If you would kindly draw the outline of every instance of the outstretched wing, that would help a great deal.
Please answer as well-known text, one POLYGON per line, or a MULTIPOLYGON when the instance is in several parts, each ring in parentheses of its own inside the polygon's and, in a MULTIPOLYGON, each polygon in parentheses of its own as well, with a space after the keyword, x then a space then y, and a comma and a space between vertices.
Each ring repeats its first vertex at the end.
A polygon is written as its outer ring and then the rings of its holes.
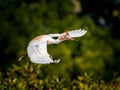
MULTIPOLYGON (((68 31, 69 36, 71 36, 73 38, 80 37, 86 34, 87 31, 83 29, 80 29, 76 30, 68 31)), ((53 34, 49 34, 49 36, 54 37, 58 37, 62 35, 65 35, 66 33, 65 31, 64 33, 58 34, 59 33, 53 34)))
MULTIPOLYGON (((81 29, 76 30, 68 31, 68 35, 72 37, 73 38, 80 37, 86 34, 87 31, 83 29, 84 30, 81 29)), ((64 32, 63 34, 65 34, 64 32)))
POLYGON ((36 40, 32 40, 29 44, 27 48, 27 52, 30 59, 33 63, 43 64, 56 63, 57 63, 61 60, 53 60, 49 54, 48 55, 47 48, 47 41, 46 37, 42 37, 42 39, 35 41, 36 40))

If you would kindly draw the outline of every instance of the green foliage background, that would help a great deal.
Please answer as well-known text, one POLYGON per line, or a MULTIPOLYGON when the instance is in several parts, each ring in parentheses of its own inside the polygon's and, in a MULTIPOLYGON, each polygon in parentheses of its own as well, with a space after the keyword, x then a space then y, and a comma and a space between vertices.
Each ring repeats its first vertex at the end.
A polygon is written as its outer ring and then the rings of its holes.
POLYGON ((12 0, 8 0, 5 2, 0 0, 0 9, 1 7, 0 16, 0 37, 1 35, 0 42, 1 42, 0 47, 0 57, 1 55, 0 64, 0 89, 2 90, 6 89, 11 90, 32 90, 36 89, 43 90, 71 90, 69 89, 75 90, 79 89, 92 90, 101 89, 108 90, 119 89, 120 79, 119 75, 120 67, 119 68, 120 58, 119 54, 120 50, 120 41, 119 37, 115 36, 118 33, 113 31, 116 27, 114 23, 108 30, 102 27, 95 24, 93 20, 86 15, 80 16, 80 17, 75 14, 70 13, 74 7, 71 1, 68 0, 64 1, 56 0, 40 0, 32 1, 34 0, 28 1, 22 0, 18 1, 12 0), (58 33, 64 32, 66 29, 70 30, 79 29, 79 28, 87 30, 87 34, 81 38, 77 38, 77 42, 73 41, 69 41, 63 42, 58 45, 48 45, 48 52, 55 58, 60 58, 61 62, 57 64, 44 65, 40 65, 36 64, 30 62, 29 57, 20 62, 17 61, 18 57, 22 55, 26 50, 27 45, 31 39, 41 34, 58 33))

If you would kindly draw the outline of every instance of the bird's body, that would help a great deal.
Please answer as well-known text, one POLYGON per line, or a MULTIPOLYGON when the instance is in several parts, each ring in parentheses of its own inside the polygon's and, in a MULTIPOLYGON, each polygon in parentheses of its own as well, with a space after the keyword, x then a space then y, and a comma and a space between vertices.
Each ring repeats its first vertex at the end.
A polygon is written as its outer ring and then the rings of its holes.
MULTIPOLYGON (((47 49, 47 44, 57 44, 63 41, 68 40, 74 40, 71 38, 80 37, 86 34, 87 31, 79 29, 80 30, 75 30, 67 32, 60 34, 56 33, 58 34, 54 34, 42 35, 36 37, 32 40, 29 42, 27 49, 27 54, 32 62, 35 63, 42 64, 57 63, 61 60, 57 59, 59 60, 53 60, 51 56, 48 54, 47 49), (53 37, 57 37, 57 39, 53 39, 53 37)), ((25 56, 21 57, 20 56, 19 60, 23 59, 24 57, 25 56)))
POLYGON ((43 35, 39 36, 35 38, 31 41, 30 42, 27 48, 28 56, 29 56, 31 61, 35 63, 47 64, 48 63, 55 63, 56 61, 56 64, 59 60, 58 61, 56 60, 53 61, 50 55, 48 54, 47 49, 47 45, 50 41, 54 41, 53 40, 50 36, 46 35, 43 35))

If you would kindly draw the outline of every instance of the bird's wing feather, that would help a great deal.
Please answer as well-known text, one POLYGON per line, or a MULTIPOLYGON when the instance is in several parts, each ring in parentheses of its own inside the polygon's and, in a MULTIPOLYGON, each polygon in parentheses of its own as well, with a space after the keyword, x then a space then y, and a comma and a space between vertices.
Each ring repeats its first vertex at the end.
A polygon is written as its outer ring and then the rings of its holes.
MULTIPOLYGON (((76 30, 68 31, 69 36, 71 36, 73 38, 80 37, 86 34, 87 31, 83 29, 84 30, 81 29, 76 30)), ((66 33, 61 33, 64 34, 66 33)))
MULTIPOLYGON (((71 36, 73 38, 80 37, 86 34, 87 31, 83 29, 76 29, 78 30, 74 30, 68 31, 69 36, 71 36)), ((58 37, 62 35, 63 35, 67 34, 65 32, 60 34, 59 33, 53 34, 48 34, 49 36, 54 37, 58 37)))
POLYGON ((61 35, 58 33, 54 34, 47 34, 51 37, 59 37, 61 35))

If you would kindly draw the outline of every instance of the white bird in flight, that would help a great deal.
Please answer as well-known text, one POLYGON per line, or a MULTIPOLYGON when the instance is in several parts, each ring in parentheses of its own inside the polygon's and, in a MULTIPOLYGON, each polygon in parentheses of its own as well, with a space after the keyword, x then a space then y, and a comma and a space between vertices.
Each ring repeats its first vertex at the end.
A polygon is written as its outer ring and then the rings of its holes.
POLYGON ((60 33, 55 34, 41 35, 36 37, 32 40, 29 42, 27 49, 27 53, 19 58, 18 61, 20 61, 26 57, 27 56, 29 56, 30 60, 34 63, 41 64, 58 63, 60 60, 61 59, 55 60, 54 61, 47 51, 47 44, 58 44, 63 41, 68 40, 75 40, 72 38, 80 37, 86 34, 86 32, 88 31, 79 29, 77 30, 67 31, 63 33, 59 34, 60 33), (54 39, 55 36, 57 39, 54 39))

